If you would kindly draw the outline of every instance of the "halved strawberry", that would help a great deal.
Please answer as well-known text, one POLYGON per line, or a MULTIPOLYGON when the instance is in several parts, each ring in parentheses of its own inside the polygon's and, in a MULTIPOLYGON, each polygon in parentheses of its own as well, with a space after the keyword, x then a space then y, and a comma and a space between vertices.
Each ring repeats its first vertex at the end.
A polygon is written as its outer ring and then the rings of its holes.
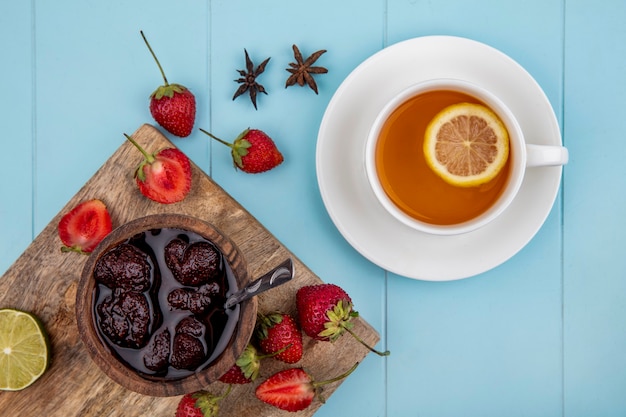
MULTIPOLYGON (((301 411, 309 407, 315 397, 319 397, 318 388, 324 385, 341 380, 346 377, 354 371, 358 365, 357 362, 353 367, 343 374, 337 377, 325 381, 317 382, 305 371, 301 368, 293 368, 280 371, 271 376, 256 388, 255 394, 258 399, 277 408, 291 412, 301 411)), ((324 399, 320 397, 320 401, 324 403, 324 399)))
POLYGON ((275 358, 286 363, 293 364, 301 360, 303 354, 302 335, 293 317, 287 314, 277 312, 273 312, 265 315, 259 313, 255 333, 259 342, 259 346, 264 353, 271 354, 275 354, 275 358))
POLYGON ((82 202, 61 218, 58 227, 58 233, 63 245, 61 249, 64 252, 72 251, 85 254, 92 252, 102 239, 112 231, 112 224, 110 216, 105 204, 100 199, 93 199, 82 202))
POLYGON ((125 137, 144 155, 144 159, 139 165, 135 173, 136 182, 142 194, 154 201, 165 204, 169 204, 181 201, 186 197, 191 188, 192 173, 189 158, 182 152, 175 148, 165 148, 153 154, 149 154, 131 137, 125 134, 125 137))
POLYGON ((354 310, 352 301, 348 294, 340 287, 334 284, 326 283, 324 284, 312 285, 301 287, 296 294, 296 304, 300 326, 307 335, 317 340, 334 342, 346 332, 350 333, 353 337, 371 351, 381 356, 390 355, 389 351, 381 352, 376 350, 368 345, 352 331, 353 324, 352 320, 358 316, 358 312, 354 310))

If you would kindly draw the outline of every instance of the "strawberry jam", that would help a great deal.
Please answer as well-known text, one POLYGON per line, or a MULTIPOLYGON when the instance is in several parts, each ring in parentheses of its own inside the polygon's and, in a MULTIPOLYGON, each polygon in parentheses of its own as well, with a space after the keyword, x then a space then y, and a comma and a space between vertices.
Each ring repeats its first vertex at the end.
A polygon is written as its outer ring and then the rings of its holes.
POLYGON ((228 295, 237 290, 234 274, 218 248, 210 241, 195 233, 180 229, 164 228, 140 233, 106 252, 98 261, 94 269, 95 288, 93 317, 101 339, 121 361, 146 379, 180 379, 206 367, 223 352, 235 330, 239 315, 239 306, 226 310, 224 304, 228 295))

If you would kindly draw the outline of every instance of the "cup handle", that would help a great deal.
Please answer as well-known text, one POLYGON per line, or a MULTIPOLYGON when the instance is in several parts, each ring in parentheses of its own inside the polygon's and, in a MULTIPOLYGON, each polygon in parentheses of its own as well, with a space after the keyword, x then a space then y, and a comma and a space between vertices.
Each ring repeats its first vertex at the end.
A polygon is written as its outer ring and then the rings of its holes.
POLYGON ((562 146, 539 145, 533 144, 526 144, 527 156, 527 160, 526 167, 554 166, 558 166, 567 164, 569 157, 568 149, 562 146))

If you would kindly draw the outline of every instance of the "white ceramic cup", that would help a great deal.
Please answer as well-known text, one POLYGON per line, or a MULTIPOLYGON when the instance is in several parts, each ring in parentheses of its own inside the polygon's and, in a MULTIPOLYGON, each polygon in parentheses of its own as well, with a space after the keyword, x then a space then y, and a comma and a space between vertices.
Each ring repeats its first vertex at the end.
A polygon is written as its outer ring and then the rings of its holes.
POLYGON ((397 220, 419 231, 435 235, 454 235, 470 232, 486 225, 502 214, 515 198, 522 184, 527 168, 565 165, 568 161, 568 150, 562 146, 527 144, 522 130, 512 111, 496 96, 484 88, 466 81, 451 79, 433 79, 410 86, 393 97, 379 113, 370 130, 365 147, 365 169, 369 183, 380 204, 397 220), (510 173, 503 191, 493 205, 480 215, 462 223, 449 225, 440 225, 423 222, 408 215, 394 204, 383 189, 377 173, 375 157, 377 143, 382 128, 389 116, 401 105, 412 97, 428 92, 442 90, 461 92, 477 99, 485 104, 498 115, 508 130, 510 146, 510 173))

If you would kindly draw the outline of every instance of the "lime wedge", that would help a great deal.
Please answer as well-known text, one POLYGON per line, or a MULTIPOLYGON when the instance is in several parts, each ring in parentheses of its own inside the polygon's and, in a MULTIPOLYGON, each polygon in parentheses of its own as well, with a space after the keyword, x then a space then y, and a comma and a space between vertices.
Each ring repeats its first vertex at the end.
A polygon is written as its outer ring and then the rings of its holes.
POLYGON ((37 317, 29 313, 9 308, 0 309, 0 390, 17 391, 26 388, 35 382, 46 371, 49 361, 49 348, 47 335, 43 326, 37 317))

